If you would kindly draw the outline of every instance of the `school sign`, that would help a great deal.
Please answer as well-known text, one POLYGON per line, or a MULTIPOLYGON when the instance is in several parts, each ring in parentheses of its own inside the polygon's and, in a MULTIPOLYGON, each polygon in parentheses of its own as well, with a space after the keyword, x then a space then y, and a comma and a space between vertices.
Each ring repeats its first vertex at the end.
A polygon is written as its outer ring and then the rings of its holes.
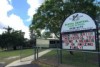
POLYGON ((62 23, 61 32, 61 37, 62 49, 78 50, 96 50, 96 40, 97 42, 96 37, 97 37, 96 34, 97 30, 95 29, 97 28, 95 22, 91 17, 86 14, 82 13, 76 13, 71 15, 64 21, 63 25, 62 23))

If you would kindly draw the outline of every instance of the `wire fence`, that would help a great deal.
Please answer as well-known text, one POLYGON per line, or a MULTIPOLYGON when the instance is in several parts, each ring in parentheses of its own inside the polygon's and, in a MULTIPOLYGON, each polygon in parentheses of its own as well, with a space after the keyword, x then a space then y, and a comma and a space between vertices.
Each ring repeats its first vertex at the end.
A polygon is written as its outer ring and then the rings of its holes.
POLYGON ((49 41, 48 47, 41 47, 43 46, 39 47, 39 46, 36 47, 38 51, 42 49, 47 50, 45 49, 51 50, 51 51, 41 57, 37 57, 39 58, 35 60, 39 62, 38 63, 42 66, 40 67, 46 67, 44 66, 51 67, 100 67, 100 55, 99 57, 100 52, 96 51, 80 51, 70 50, 66 50, 60 49, 58 48, 60 44, 58 44, 60 42, 56 42, 59 40, 52 40, 55 41, 51 43, 51 40, 47 40, 49 41), (53 46, 53 44, 57 46, 58 45, 58 47, 54 47, 54 46, 51 47, 52 44, 53 46))
POLYGON ((37 44, 36 45, 38 46, 34 47, 30 48, 31 49, 21 48, 20 50, 10 51, 4 51, 0 50, 0 64, 4 64, 5 65, 15 60, 20 59, 22 63, 23 62, 32 60, 36 60, 34 61, 32 62, 38 62, 38 64, 42 67, 47 67, 45 66, 50 67, 100 67, 100 52, 96 51, 82 51, 68 50, 64 50, 59 48, 60 44, 59 45, 59 40, 55 39, 51 40, 53 39, 46 40, 48 39, 44 40, 46 39, 40 39, 36 40, 37 44), (50 50, 50 51, 42 55, 39 53, 45 50, 50 50), (22 58, 28 57, 26 56, 31 56, 31 59, 26 60, 22 58))

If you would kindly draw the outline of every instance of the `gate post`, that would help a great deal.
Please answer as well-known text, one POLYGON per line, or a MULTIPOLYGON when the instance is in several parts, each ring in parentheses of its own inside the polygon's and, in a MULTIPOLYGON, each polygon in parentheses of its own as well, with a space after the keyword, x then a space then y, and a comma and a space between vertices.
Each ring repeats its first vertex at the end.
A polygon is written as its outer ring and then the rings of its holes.
POLYGON ((98 63, 99 67, 100 67, 100 55, 99 50, 100 52, 99 47, 100 47, 99 44, 99 32, 98 23, 97 25, 97 49, 98 53, 97 51, 98 55, 98 63))

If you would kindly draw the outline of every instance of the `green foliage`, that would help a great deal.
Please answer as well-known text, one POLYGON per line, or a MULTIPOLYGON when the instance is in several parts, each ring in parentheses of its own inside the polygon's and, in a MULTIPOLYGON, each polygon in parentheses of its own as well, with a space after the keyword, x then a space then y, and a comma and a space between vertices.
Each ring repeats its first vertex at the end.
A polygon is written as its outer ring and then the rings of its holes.
POLYGON ((37 13, 33 15, 33 20, 31 26, 33 26, 33 28, 31 28, 31 30, 42 29, 46 28, 50 30, 51 33, 55 33, 56 36, 59 37, 60 29, 61 25, 64 21, 69 15, 74 13, 79 12, 85 13, 89 15, 90 15, 94 20, 97 14, 98 11, 99 13, 99 7, 94 4, 94 0, 69 0, 69 1, 65 3, 61 0, 45 0, 45 2, 38 8, 37 13))
POLYGON ((25 32, 20 31, 16 31, 11 28, 9 26, 7 29, 7 31, 5 32, 1 35, 0 36, 0 46, 3 50, 4 48, 8 50, 13 48, 15 51, 18 46, 21 46, 25 44, 24 33, 25 32), (11 29, 9 31, 8 29, 9 28, 11 29))
POLYGON ((46 40, 46 38, 50 38, 50 32, 43 32, 45 33, 41 36, 44 37, 46 40))
POLYGON ((37 35, 37 37, 41 37, 41 33, 40 30, 37 29, 36 31, 37 35))

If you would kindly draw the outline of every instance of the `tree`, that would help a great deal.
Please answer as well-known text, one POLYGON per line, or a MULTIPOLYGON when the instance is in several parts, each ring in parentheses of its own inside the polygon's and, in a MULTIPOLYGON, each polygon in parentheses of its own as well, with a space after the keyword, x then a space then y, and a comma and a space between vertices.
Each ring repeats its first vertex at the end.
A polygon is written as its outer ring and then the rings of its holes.
POLYGON ((45 2, 38 8, 37 13, 33 15, 33 20, 31 26, 32 26, 34 27, 30 30, 36 29, 34 30, 38 29, 42 29, 46 28, 50 30, 51 33, 53 33, 59 38, 60 29, 61 25, 69 15, 74 13, 79 12, 85 13, 89 15, 94 19, 95 19, 97 12, 100 12, 98 11, 99 7, 94 4, 94 0, 69 0, 65 3, 64 4, 63 0, 45 0, 45 2))
POLYGON ((36 33, 35 35, 36 31, 36 29, 35 31, 33 27, 35 26, 30 26, 30 37, 29 44, 33 46, 34 48, 36 45, 36 33))
POLYGON ((50 38, 50 32, 46 31, 48 32, 44 32, 42 35, 42 37, 46 39, 49 38, 50 38))
POLYGON ((4 26, 4 29, 8 30, 5 32, 10 33, 12 29, 12 28, 8 26, 6 29, 4 26))
POLYGON ((39 29, 35 30, 36 32, 36 37, 40 38, 41 37, 41 33, 39 29))
POLYGON ((3 35, 0 35, 0 47, 3 49, 4 48, 8 50, 12 49, 15 50, 16 50, 18 46, 21 46, 25 44, 24 32, 20 31, 17 31, 9 27, 5 29, 7 29, 7 31, 1 34, 3 35), (10 29, 10 30, 9 31, 9 29, 10 29))

